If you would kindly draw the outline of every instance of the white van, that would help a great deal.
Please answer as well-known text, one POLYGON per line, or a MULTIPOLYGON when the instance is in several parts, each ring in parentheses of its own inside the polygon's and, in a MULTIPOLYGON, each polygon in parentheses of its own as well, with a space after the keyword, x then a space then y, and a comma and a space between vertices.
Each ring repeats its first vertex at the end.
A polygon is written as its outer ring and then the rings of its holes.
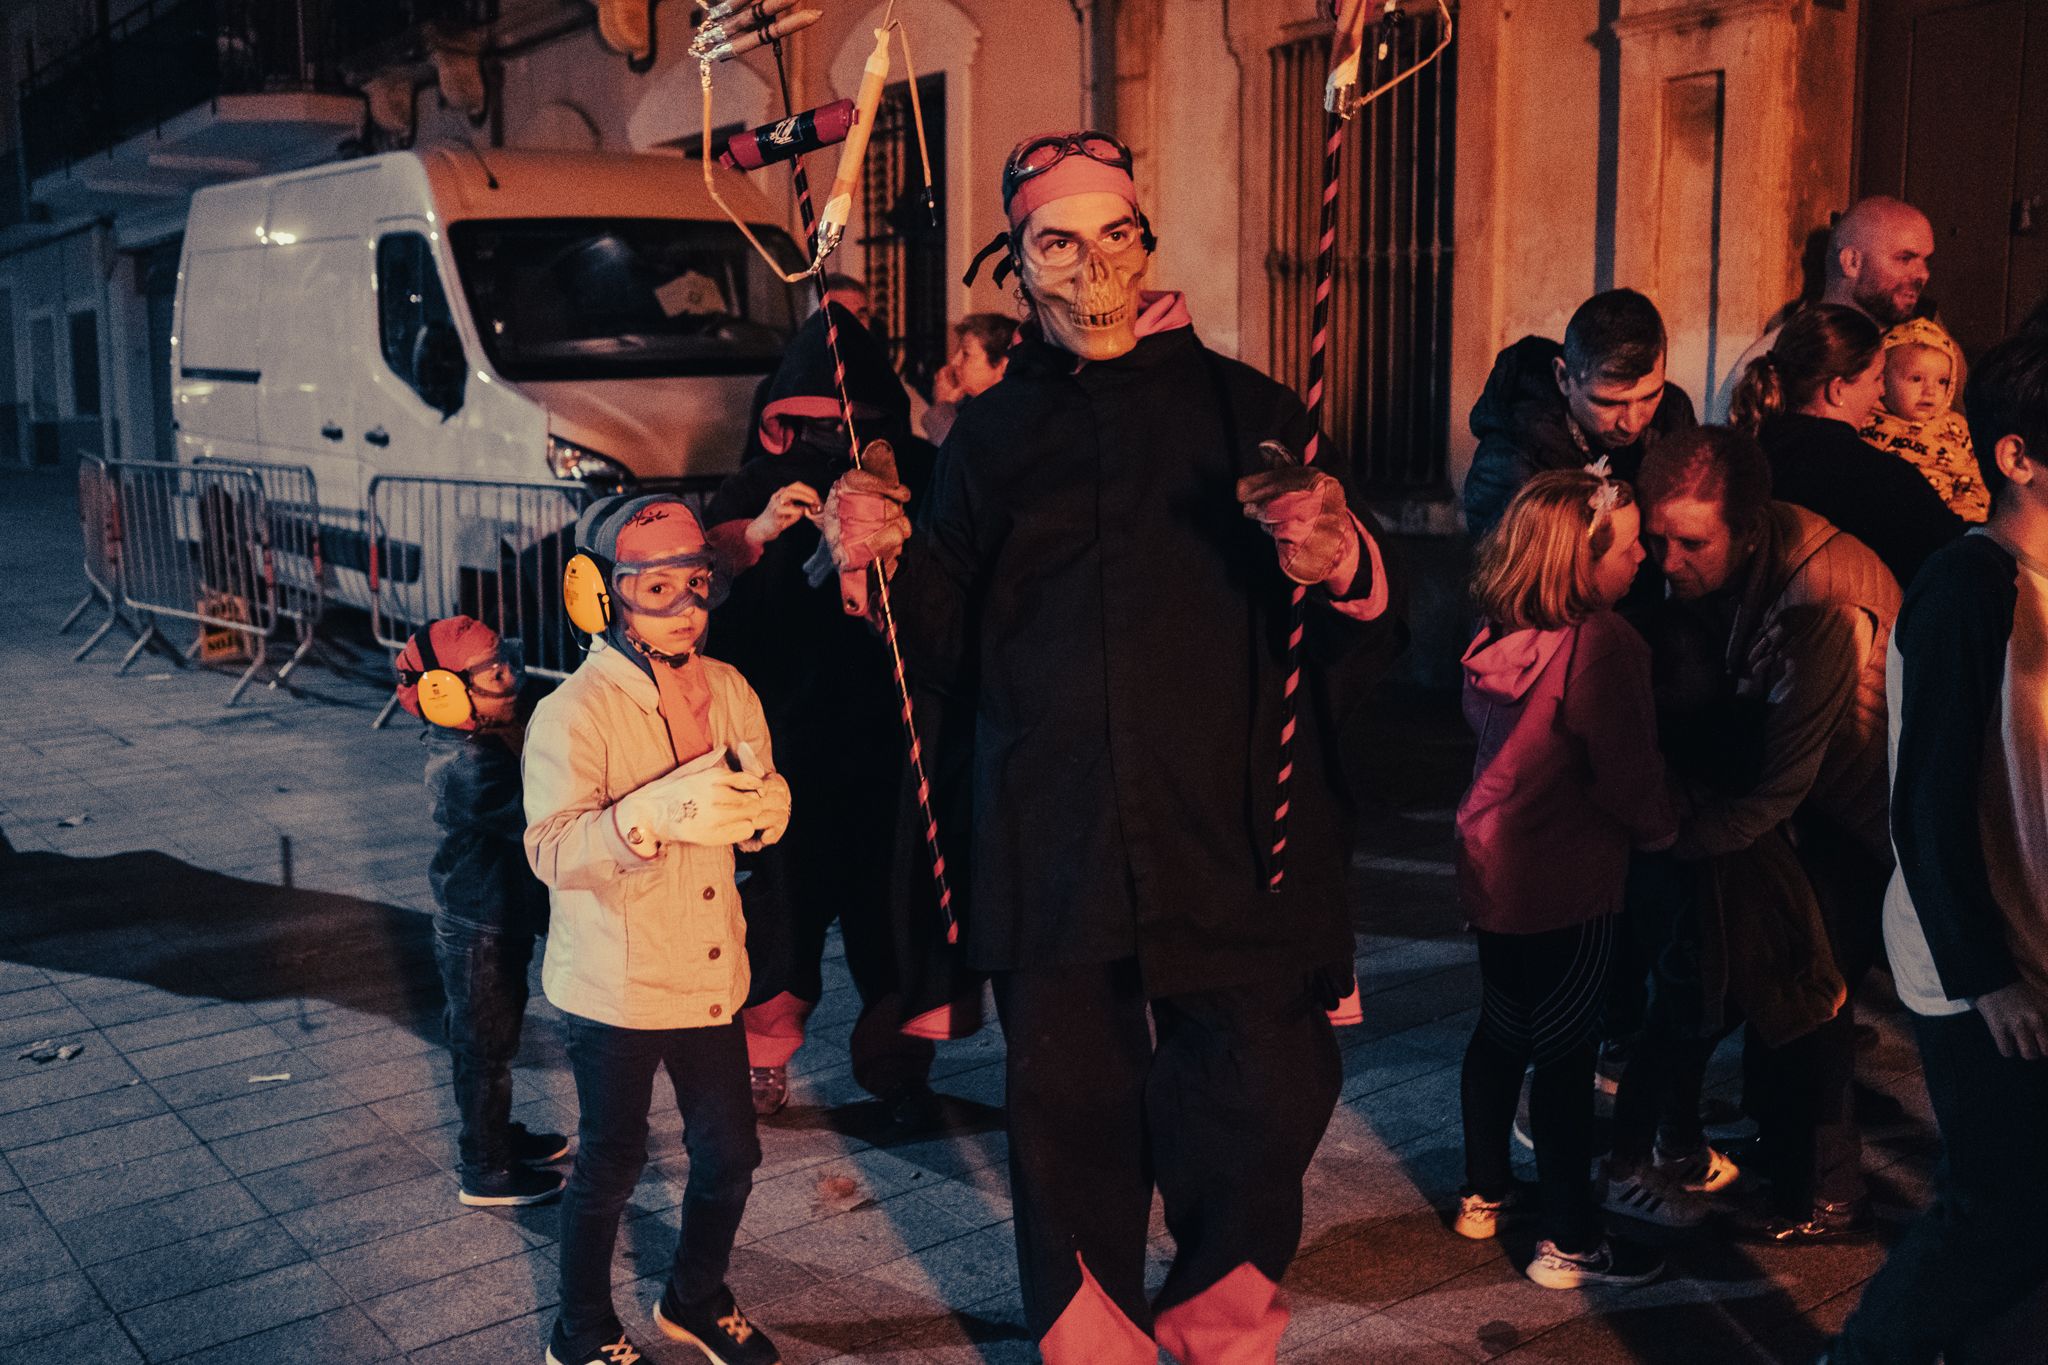
MULTIPOLYGON (((504 480, 556 479, 602 485, 723 474, 737 466, 758 378, 774 369, 801 314, 797 291, 772 274, 707 195, 696 162, 675 157, 453 148, 388 154, 209 188, 195 194, 183 243, 171 354, 177 456, 307 465, 317 480, 331 594, 367 605, 368 541, 359 509, 376 475, 455 476, 504 480)), ((738 174, 716 166, 720 192, 792 270, 802 259, 763 197, 738 174)))

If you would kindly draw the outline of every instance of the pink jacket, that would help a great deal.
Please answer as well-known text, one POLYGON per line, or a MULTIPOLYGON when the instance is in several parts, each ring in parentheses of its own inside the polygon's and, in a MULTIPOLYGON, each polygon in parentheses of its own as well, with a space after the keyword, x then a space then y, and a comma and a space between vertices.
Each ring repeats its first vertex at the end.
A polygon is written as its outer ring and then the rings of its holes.
POLYGON ((1620 910, 1630 848, 1666 848, 1675 838, 1677 823, 1658 746, 1652 699, 1649 650, 1642 638, 1613 612, 1603 611, 1568 629, 1518 631, 1499 636, 1484 626, 1464 655, 1464 712, 1478 739, 1474 779, 1457 812, 1459 884, 1468 913, 1476 928, 1497 933, 1537 933, 1563 928, 1620 910))

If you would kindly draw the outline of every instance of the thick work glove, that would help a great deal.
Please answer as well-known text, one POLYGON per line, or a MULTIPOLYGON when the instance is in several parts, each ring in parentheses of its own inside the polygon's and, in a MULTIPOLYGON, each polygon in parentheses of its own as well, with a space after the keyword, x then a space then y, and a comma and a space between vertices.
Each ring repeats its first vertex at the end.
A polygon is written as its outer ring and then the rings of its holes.
POLYGON ((1263 472, 1245 476, 1236 483, 1236 495, 1247 517, 1257 521, 1275 540, 1283 573, 1292 581, 1309 586, 1325 583, 1335 575, 1358 542, 1341 484, 1331 475, 1300 464, 1297 457, 1277 442, 1267 441, 1260 448, 1270 466, 1263 472))
POLYGON ((636 832, 662 842, 679 842, 712 847, 735 844, 752 837, 762 824, 762 779, 752 774, 732 772, 726 765, 724 750, 715 751, 646 784, 615 803, 614 814, 619 830, 637 853, 644 847, 636 841, 636 832))
POLYGON ((843 607, 850 616, 865 616, 868 612, 868 568, 878 564, 885 579, 892 573, 911 529, 905 509, 911 492, 898 481, 893 448, 879 439, 865 447, 860 468, 847 473, 834 483, 816 520, 840 578, 843 607))
POLYGON ((751 745, 743 741, 736 746, 735 752, 743 771, 758 778, 761 783, 761 806, 753 836, 738 843, 741 851, 756 852, 779 841, 786 831, 791 808, 791 793, 787 781, 778 774, 768 772, 751 745))

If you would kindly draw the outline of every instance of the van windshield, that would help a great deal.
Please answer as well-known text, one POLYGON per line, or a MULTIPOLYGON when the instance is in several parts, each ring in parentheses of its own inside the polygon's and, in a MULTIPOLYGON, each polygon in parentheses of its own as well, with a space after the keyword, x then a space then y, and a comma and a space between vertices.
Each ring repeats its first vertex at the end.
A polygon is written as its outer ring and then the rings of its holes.
MULTIPOLYGON (((693 219, 576 219, 465 220, 449 227, 461 281, 484 345, 496 370, 511 380, 618 378, 771 372, 779 361, 794 328, 793 291, 766 267, 732 224, 693 219)), ((756 224, 753 231, 792 271, 803 266, 793 242, 779 229, 756 224)))

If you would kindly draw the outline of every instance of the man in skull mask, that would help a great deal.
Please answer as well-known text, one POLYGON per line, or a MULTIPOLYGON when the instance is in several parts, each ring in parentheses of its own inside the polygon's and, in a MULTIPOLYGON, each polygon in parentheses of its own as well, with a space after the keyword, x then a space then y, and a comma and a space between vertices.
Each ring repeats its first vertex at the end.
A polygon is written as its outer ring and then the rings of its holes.
POLYGON ((973 711, 972 880, 963 929, 970 965, 991 972, 1008 1046, 1008 1111, 1020 1276, 1029 1324, 1049 1365, 1152 1365, 1163 1345, 1185 1365, 1271 1360, 1288 1315, 1277 1286, 1300 1241, 1303 1175, 1336 1101, 1341 1069, 1326 1010, 1350 987, 1353 943, 1343 892, 1352 827, 1336 746, 1397 629, 1372 523, 1347 508, 1341 451, 1310 469, 1275 457, 1307 448, 1313 426, 1292 392, 1199 342, 1180 295, 1139 290, 1153 244, 1121 143, 1097 133, 1031 139, 1012 153, 1002 177, 1009 246, 1032 311, 1003 381, 963 412, 945 444, 914 534, 900 510, 907 491, 870 471, 843 475, 819 515, 851 611, 865 611, 870 564, 888 571, 900 639, 913 671, 965 698, 973 711), (1283 882, 1274 888, 1274 831, 1292 587, 1308 590, 1283 882), (1156 1303, 1144 1293, 1147 1223, 1155 1179, 1178 1253, 1156 1303))

